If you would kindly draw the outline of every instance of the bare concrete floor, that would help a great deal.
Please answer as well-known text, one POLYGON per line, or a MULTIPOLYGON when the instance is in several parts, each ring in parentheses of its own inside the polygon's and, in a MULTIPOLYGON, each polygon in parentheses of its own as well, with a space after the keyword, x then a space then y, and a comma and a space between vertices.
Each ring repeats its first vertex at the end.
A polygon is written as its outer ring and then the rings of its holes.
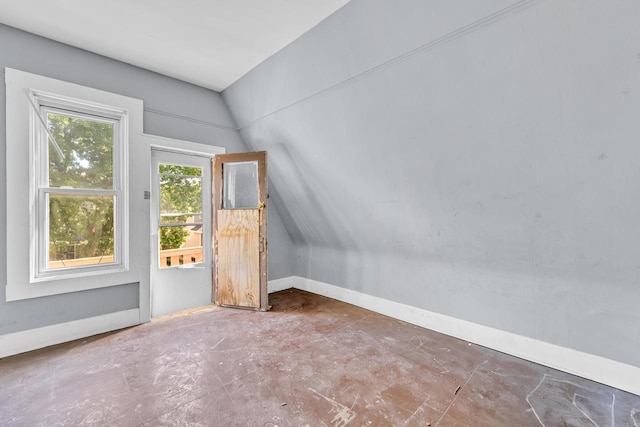
POLYGON ((207 308, 189 313, 166 317, 144 325, 0 360, 0 426, 68 425, 152 426, 171 425, 242 426, 364 426, 640 426, 640 397, 509 356, 336 301, 297 290, 289 290, 270 295, 273 311, 265 313, 219 308, 207 308))

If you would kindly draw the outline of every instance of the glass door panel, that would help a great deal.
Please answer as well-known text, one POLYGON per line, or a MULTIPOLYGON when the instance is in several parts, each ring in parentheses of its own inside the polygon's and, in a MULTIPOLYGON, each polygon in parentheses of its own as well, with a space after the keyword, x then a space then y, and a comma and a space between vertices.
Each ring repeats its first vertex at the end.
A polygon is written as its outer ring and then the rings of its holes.
POLYGON ((257 208, 259 203, 258 161, 249 161, 247 162, 230 162, 224 164, 223 175, 223 182, 224 186, 223 193, 223 209, 232 209, 257 208))
POLYGON ((159 267, 164 268, 203 263, 203 259, 202 168, 160 163, 158 173, 160 192, 159 235, 159 267))

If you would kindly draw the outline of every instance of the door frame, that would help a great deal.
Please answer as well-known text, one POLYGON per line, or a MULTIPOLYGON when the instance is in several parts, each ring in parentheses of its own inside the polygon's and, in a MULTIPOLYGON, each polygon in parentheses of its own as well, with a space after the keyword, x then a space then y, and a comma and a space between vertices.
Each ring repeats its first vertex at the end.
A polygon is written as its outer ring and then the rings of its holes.
MULTIPOLYGON (((216 155, 225 154, 226 148, 222 147, 158 136, 145 134, 143 135, 149 138, 148 152, 149 185, 155 185, 152 181, 152 171, 153 163, 151 154, 152 150, 156 150, 181 154, 207 157, 214 160, 216 155)), ((152 301, 151 294, 152 285, 151 281, 152 275, 152 271, 154 263, 150 261, 148 275, 148 287, 145 293, 144 303, 148 311, 148 318, 151 318, 152 301)), ((153 228, 153 222, 150 217, 156 213, 152 207, 149 211, 149 234, 148 249, 151 257, 156 255, 153 252, 154 245, 153 236, 157 233, 153 228)), ((214 234, 214 230, 211 226, 211 241, 213 245, 214 234)), ((212 249, 211 263, 214 262, 212 249)), ((211 200, 213 203, 214 194, 211 194, 211 200)), ((214 265, 211 266, 213 272, 214 265)), ((149 195, 151 192, 149 188, 149 195)))

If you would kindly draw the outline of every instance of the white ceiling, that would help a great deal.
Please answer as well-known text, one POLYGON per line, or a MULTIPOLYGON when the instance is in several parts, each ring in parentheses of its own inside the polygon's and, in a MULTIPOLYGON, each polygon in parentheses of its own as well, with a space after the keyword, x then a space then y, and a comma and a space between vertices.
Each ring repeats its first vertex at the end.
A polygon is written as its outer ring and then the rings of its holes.
POLYGON ((257 65, 300 36, 348 2, 349 0, 73 0, 52 1, 48 0, 0 0, 0 22, 33 33, 218 91, 223 90, 257 65))

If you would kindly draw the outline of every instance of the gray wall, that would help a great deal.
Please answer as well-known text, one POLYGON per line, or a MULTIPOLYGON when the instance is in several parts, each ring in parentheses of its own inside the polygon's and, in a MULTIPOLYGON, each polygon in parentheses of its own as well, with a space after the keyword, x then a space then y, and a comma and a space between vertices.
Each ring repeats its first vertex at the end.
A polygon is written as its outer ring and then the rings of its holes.
MULTIPOLYGON (((144 122, 145 133, 226 147, 228 152, 247 151, 237 132, 223 100, 218 93, 138 68, 8 27, 0 24, 0 77, 4 83, 4 67, 9 67, 128 96, 144 100, 145 105, 144 122)), ((4 179, 6 175, 5 102, 5 87, 3 82, 0 86, 0 173, 3 183, 0 187, 0 306, 0 334, 9 333, 138 307, 138 284, 131 284, 94 290, 6 303, 4 284, 6 280, 6 252, 11 243, 6 241, 6 210, 12 208, 7 206, 4 179)), ((270 212, 270 279, 291 276, 293 269, 293 251, 289 237, 273 206, 270 212)))
POLYGON ((295 274, 634 365, 640 367, 640 202, 638 190, 640 181, 640 25, 640 2, 629 0, 611 2, 567 0, 549 1, 479 0, 461 5, 445 0, 354 0, 222 93, 249 147, 270 151, 273 186, 286 227, 297 248, 295 274))

